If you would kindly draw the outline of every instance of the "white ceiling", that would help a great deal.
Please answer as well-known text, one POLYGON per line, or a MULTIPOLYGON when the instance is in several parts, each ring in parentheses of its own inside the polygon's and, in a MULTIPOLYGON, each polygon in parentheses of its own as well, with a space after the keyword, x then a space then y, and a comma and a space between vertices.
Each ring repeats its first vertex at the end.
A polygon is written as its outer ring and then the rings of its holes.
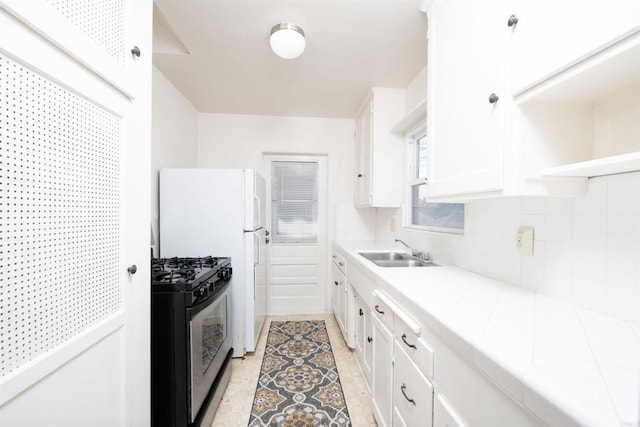
POLYGON ((154 64, 192 103, 200 112, 264 115, 326 117, 353 117, 370 87, 405 88, 426 63, 426 17, 419 9, 421 0, 306 0, 284 1, 258 0, 155 0, 154 27, 154 64), (279 58, 269 48, 270 29, 279 22, 291 22, 299 25, 305 30, 307 45, 305 52, 298 59, 288 60, 279 58))

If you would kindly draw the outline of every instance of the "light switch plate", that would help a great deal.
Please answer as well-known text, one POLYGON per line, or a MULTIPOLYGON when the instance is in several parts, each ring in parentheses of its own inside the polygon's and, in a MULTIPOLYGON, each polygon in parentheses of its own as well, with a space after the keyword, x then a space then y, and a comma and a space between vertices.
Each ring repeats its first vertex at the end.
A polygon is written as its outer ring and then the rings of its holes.
POLYGON ((395 217, 391 217, 390 220, 390 232, 395 232, 396 230, 396 219, 395 217))
POLYGON ((517 238, 516 245, 522 253, 528 255, 533 256, 534 227, 524 227, 520 227, 517 233, 517 238))

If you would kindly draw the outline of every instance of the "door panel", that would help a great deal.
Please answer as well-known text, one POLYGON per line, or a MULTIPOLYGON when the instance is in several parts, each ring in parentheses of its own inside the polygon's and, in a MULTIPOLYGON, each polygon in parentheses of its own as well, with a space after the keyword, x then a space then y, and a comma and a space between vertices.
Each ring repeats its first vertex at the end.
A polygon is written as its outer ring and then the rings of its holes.
POLYGON ((20 420, 16 425, 149 425, 149 403, 149 207, 151 2, 114 3, 102 2, 33 2, 0 1, 0 27, 4 28, 0 53, 0 108, 3 118, 2 142, 3 176, 0 182, 3 246, 0 256, 0 311, 5 328, 0 331, 4 354, 0 362, 0 417, 3 421, 20 420), (103 30, 120 40, 110 43, 121 60, 109 56, 89 33, 103 30), (97 24, 78 28, 101 7, 107 30, 97 24), (146 56, 131 58, 129 37, 133 37, 146 56), (137 275, 128 275, 126 266, 137 265, 137 275), (127 87, 135 87, 136 100, 127 87), (116 22, 120 30, 109 27, 116 22))
POLYGON ((124 378, 125 361, 120 350, 125 343, 125 335, 122 327, 106 337, 71 362, 63 365, 57 370, 46 376, 34 387, 28 388, 2 408, 2 425, 11 426, 28 426, 63 425, 71 427, 76 426, 102 426, 106 427, 126 425, 124 409, 120 401, 121 393, 104 393, 104 390, 122 390, 125 386, 124 378), (70 402, 80 402, 85 404, 74 404, 72 413, 61 413, 62 408, 70 408, 70 402), (104 365, 106 357, 110 359, 108 365, 104 365), (105 369, 96 369, 96 366, 106 366, 105 369), (65 420, 65 424, 58 424, 61 419, 65 420), (98 401, 99 405, 89 404, 98 401), (37 407, 33 406, 35 402, 39 402, 37 407))
MULTIPOLYGON (((270 155, 264 157, 263 169, 266 183, 265 224, 270 228, 272 223, 271 162, 276 161, 310 162, 314 161, 318 163, 318 225, 317 242, 309 242, 273 243, 267 244, 267 313, 272 314, 295 314, 324 312, 327 308, 326 304, 327 284, 326 274, 327 269, 326 256, 326 175, 325 158, 321 156, 270 155)), ((275 237, 274 230, 270 230, 271 237, 275 237)))

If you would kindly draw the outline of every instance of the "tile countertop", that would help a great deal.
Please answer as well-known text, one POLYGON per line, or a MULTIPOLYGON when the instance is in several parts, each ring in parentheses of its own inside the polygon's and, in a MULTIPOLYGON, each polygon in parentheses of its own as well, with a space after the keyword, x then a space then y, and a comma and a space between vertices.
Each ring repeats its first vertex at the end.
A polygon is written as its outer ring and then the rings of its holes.
POLYGON ((495 280, 454 267, 443 266, 431 268, 382 268, 358 255, 362 251, 404 251, 395 244, 370 241, 334 241, 334 247, 346 255, 348 260, 365 272, 397 303, 418 317, 471 364, 481 371, 521 405, 552 426, 587 426, 638 427, 640 399, 640 329, 636 326, 495 280))

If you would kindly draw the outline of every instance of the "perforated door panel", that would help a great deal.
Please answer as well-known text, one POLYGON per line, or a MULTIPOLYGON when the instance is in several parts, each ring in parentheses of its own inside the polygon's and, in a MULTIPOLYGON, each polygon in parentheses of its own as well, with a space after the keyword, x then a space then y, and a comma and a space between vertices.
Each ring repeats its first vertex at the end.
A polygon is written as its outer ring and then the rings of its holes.
POLYGON ((100 46, 115 60, 120 63, 124 64, 125 44, 124 36, 125 32, 125 0, 48 0, 49 3, 57 9, 74 25, 100 46))
POLYGON ((121 236, 120 143, 121 119, 8 58, 0 55, 0 288, 0 376, 4 376, 31 360, 65 342, 120 310, 123 303, 121 284, 121 236))

